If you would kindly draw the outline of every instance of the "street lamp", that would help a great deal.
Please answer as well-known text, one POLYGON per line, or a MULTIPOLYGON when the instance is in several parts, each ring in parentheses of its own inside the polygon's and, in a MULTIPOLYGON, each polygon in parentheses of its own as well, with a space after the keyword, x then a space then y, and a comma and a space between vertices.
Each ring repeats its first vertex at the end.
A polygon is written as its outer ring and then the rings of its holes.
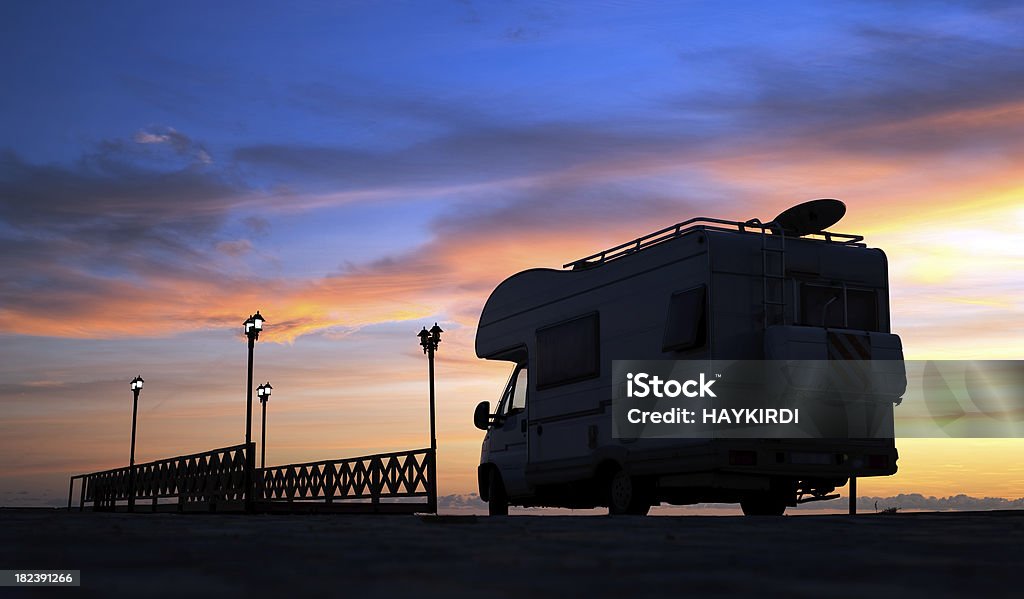
POLYGON ((247 462, 245 481, 246 497, 246 510, 251 512, 254 507, 252 493, 252 476, 254 468, 254 456, 251 451, 252 447, 251 432, 253 382, 253 356, 255 343, 265 323, 264 317, 258 311, 243 322, 243 330, 248 339, 248 363, 246 409, 246 431, 245 438, 247 462))
POLYGON ((129 511, 134 511, 135 493, 135 473, 134 469, 137 413, 137 406, 140 393, 143 387, 144 381, 140 375, 131 380, 130 386, 133 393, 133 416, 132 421, 131 444, 129 475, 129 511))
POLYGON ((267 403, 271 395, 273 387, 268 382, 257 387, 257 394, 262 406, 261 449, 261 469, 265 469, 266 426, 266 409, 267 403))
POLYGON ((436 453, 437 447, 435 409, 434 354, 441 340, 440 335, 443 331, 436 322, 429 332, 424 326, 418 334, 423 351, 428 357, 429 401, 430 434, 431 440, 431 458, 428 466, 429 470, 430 490, 429 494, 430 500, 430 510, 436 513, 436 501, 437 497, 436 482, 436 453))

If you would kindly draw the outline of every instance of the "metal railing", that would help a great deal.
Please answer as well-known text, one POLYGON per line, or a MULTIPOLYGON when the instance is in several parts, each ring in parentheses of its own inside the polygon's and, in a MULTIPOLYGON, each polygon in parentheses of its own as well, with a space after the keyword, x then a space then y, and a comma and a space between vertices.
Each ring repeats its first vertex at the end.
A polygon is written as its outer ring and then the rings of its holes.
MULTIPOLYGON (((670 240, 695 230, 708 230, 745 233, 758 233, 775 232, 771 223, 762 223, 756 219, 745 221, 733 221, 708 217, 697 217, 676 224, 580 259, 564 264, 562 268, 570 268, 580 270, 596 266, 670 240)), ((838 244, 862 246, 863 236, 823 231, 803 236, 803 238, 810 238, 838 244)))
POLYGON ((254 444, 247 446, 243 444, 188 455, 175 457, 136 465, 132 468, 124 467, 75 476, 71 477, 68 505, 71 509, 74 480, 81 480, 79 509, 83 510, 88 503, 94 511, 114 511, 121 501, 135 509, 140 501, 151 500, 152 511, 156 511, 159 499, 177 498, 177 509, 210 511, 244 509, 246 460, 247 452, 254 452, 254 444))
POLYGON ((307 508, 325 506, 332 511, 411 512, 436 512, 436 482, 432 478, 432 466, 435 459, 435 451, 429 448, 334 460, 330 460, 257 469, 255 496, 261 510, 272 511, 299 511, 305 503, 307 508), (426 498, 426 502, 399 501, 419 497, 426 498))

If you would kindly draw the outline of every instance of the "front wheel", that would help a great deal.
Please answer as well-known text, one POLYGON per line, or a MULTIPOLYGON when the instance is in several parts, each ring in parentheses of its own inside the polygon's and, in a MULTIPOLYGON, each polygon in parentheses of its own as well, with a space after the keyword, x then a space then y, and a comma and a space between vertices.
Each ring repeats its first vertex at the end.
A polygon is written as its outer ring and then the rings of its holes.
POLYGON ((490 474, 488 486, 488 512, 490 516, 507 516, 509 508, 507 495, 500 473, 494 468, 490 474))

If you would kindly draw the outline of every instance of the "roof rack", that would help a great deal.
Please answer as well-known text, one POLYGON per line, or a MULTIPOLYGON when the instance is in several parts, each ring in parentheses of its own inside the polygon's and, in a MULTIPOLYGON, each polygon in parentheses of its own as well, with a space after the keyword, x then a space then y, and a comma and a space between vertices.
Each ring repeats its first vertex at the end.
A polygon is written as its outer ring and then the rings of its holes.
MULTIPOLYGON (((587 269, 617 259, 697 230, 709 230, 730 232, 784 235, 782 228, 773 223, 763 223, 757 218, 746 221, 735 221, 706 217, 696 217, 591 255, 563 265, 563 268, 571 268, 575 270, 587 269)), ((826 242, 859 247, 864 247, 863 236, 823 231, 802 236, 826 242)))

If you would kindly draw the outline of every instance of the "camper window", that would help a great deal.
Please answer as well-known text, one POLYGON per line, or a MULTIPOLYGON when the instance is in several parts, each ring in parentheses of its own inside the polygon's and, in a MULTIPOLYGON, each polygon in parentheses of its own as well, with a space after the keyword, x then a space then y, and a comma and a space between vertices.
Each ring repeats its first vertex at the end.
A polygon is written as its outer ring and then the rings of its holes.
POLYGON ((679 351, 703 347, 706 343, 707 318, 706 313, 706 286, 702 286, 696 288, 675 293, 670 298, 664 334, 662 351, 679 351))
POLYGON ((847 288, 847 328, 860 330, 879 331, 878 318, 877 295, 873 290, 848 289, 847 288))
POLYGON ((875 331, 879 330, 877 294, 874 290, 864 289, 854 289, 843 286, 834 286, 803 284, 801 288, 800 299, 801 324, 808 326, 875 331))
POLYGON ((809 326, 837 328, 845 328, 844 319, 844 296, 842 287, 804 284, 801 288, 800 307, 802 324, 809 326))
POLYGON ((546 388, 570 383, 598 376, 599 372, 599 321, 597 312, 538 329, 536 334, 537 342, 537 388, 546 388))

